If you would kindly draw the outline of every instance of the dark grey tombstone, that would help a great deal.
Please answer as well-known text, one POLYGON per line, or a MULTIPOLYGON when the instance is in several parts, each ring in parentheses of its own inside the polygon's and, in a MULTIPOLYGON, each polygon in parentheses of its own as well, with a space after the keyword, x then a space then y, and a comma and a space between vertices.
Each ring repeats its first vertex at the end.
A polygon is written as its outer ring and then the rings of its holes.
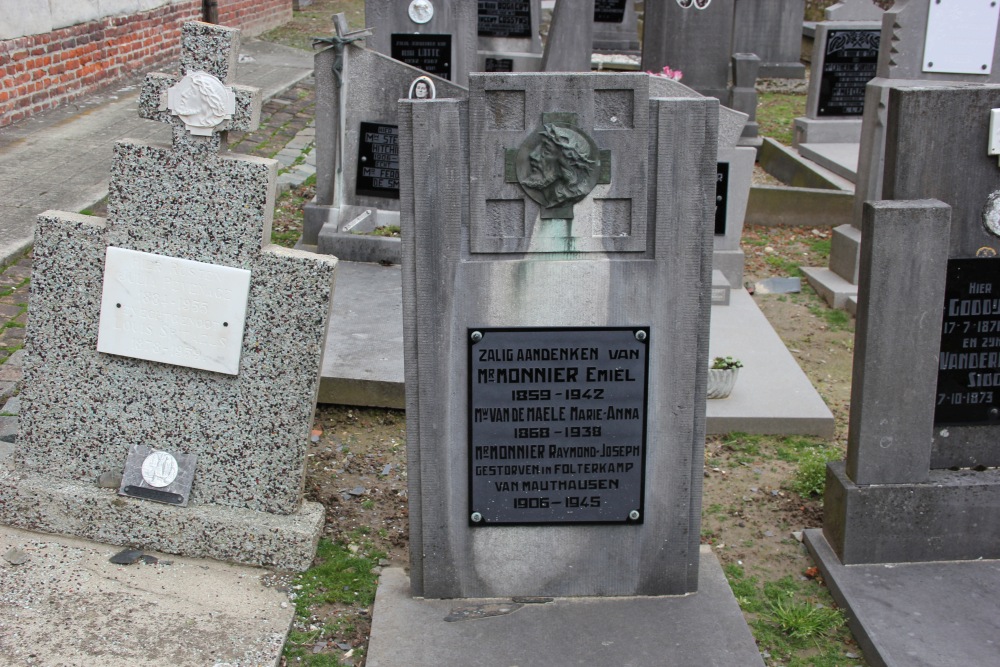
POLYGON ((760 76, 768 78, 805 78, 805 66, 800 62, 802 30, 806 0, 736 0, 733 42, 733 51, 743 53, 754 53, 761 59, 760 76))
POLYGON ((470 99, 401 104, 403 267, 412 595, 427 597, 492 597, 516 595, 599 596, 682 594, 696 590, 697 579, 713 219, 717 153, 718 101, 705 98, 652 99, 646 74, 584 74, 562 76, 472 74, 470 99), (608 408, 603 397, 571 381, 560 386, 527 382, 513 349, 549 348, 598 348, 598 360, 555 363, 589 377, 586 366, 607 366, 617 379, 592 383, 588 388, 612 395, 635 386, 624 362, 609 362, 608 336, 644 353, 648 388, 618 445, 638 445, 640 429, 646 444, 642 473, 595 469, 579 478, 575 466, 622 462, 625 451, 600 449, 616 441, 594 436, 593 427, 618 428, 588 410, 608 408), (521 169, 537 155, 542 176, 550 170, 542 131, 591 161, 546 185, 521 169), (471 491, 472 481, 510 463, 524 488, 471 491), (506 420, 512 409, 546 409, 527 422, 506 420), (483 425, 497 428, 497 440, 472 442, 483 425), (619 491, 637 495, 634 510, 616 504, 619 491), (492 444, 512 436, 527 449, 492 444), (498 389, 492 404, 483 404, 485 393, 498 389), (629 482, 613 491, 599 484, 629 482), (587 184, 582 195, 568 181, 587 184), (520 462, 503 458, 509 453, 528 459, 520 462), (532 429, 549 429, 548 439, 532 429), (560 406, 571 421, 560 421, 560 406))
POLYGON ((889 200, 866 205, 862 241, 858 328, 847 466, 832 465, 827 483, 825 535, 844 564, 1000 558, 1000 520, 994 510, 1000 501, 1000 447, 1000 394, 993 381, 1000 383, 1000 339, 990 331, 999 325, 1000 228, 997 224, 998 158, 987 154, 991 110, 1000 108, 1000 86, 959 84, 895 84, 890 87, 883 194, 889 200), (907 203, 915 197, 932 197, 945 203, 907 203))
POLYGON ((683 71, 684 84, 702 94, 720 99, 728 99, 730 58, 734 52, 732 38, 735 0, 714 0, 701 10, 693 3, 683 8, 674 0, 648 3, 645 9, 642 70, 659 72, 666 66, 683 71))
POLYGON ((366 39, 366 47, 392 57, 400 57, 403 61, 462 86, 467 86, 468 73, 477 67, 478 21, 478 3, 464 0, 365 0, 366 23, 375 27, 372 36, 366 39))
POLYGON ((751 53, 735 53, 732 59, 733 84, 729 98, 729 107, 748 115, 748 120, 741 135, 748 139, 754 139, 758 137, 758 125, 756 121, 757 98, 756 85, 761 63, 759 57, 751 53))

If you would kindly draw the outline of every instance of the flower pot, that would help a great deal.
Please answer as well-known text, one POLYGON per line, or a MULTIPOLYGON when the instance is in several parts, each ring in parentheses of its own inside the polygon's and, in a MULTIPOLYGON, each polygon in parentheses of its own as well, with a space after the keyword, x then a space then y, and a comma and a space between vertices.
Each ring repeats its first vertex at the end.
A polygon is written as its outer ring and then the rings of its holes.
POLYGON ((739 369, 734 367, 733 369, 709 369, 707 396, 708 399, 720 399, 727 398, 731 393, 738 377, 739 369))

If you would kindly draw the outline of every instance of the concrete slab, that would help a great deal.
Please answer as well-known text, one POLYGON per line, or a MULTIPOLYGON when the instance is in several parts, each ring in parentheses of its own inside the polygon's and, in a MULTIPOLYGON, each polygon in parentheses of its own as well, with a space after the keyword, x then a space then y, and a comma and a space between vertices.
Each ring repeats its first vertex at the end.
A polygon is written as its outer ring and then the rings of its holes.
POLYGON ((127 566, 111 564, 108 559, 122 548, 69 538, 39 534, 0 526, 0 556, 16 548, 28 557, 22 565, 14 565, 0 557, 0 655, 6 656, 0 662, 27 666, 62 665, 77 667, 132 667, 136 665, 168 664, 177 667, 200 667, 215 665, 251 667, 276 665, 295 610, 285 594, 264 585, 265 570, 153 553, 159 562, 150 565, 140 562, 127 566))
MULTIPOLYGON (((733 394, 727 399, 707 401, 707 433, 744 432, 762 434, 803 434, 831 437, 835 429, 832 414, 748 293, 742 289, 732 289, 729 306, 712 306, 710 356, 736 356, 745 363, 733 394)), ((401 290, 399 267, 341 261, 338 270, 333 313, 327 338, 319 400, 323 403, 399 408, 405 408, 401 290)))
POLYGON ((810 284, 823 299, 834 308, 842 309, 846 307, 847 301, 852 298, 856 300, 858 292, 858 286, 825 267, 802 267, 802 272, 807 278, 810 284))
POLYGON ((746 290, 734 289, 728 306, 713 306, 710 334, 709 356, 735 356, 744 363, 732 394, 728 399, 708 400, 707 405, 707 434, 717 434, 737 431, 760 434, 800 434, 832 437, 835 427, 833 415, 793 357, 746 290))
POLYGON ((858 159, 860 144, 856 143, 803 143, 798 146, 800 155, 816 163, 855 184, 857 177, 858 159))
POLYGON ((525 604, 506 614, 448 622, 444 619, 458 609, 515 609, 511 600, 446 600, 410 598, 408 578, 401 568, 383 571, 376 599, 367 660, 367 667, 436 667, 440 665, 473 665, 480 667, 509 667, 513 665, 616 665, 623 667, 650 667, 656 665, 690 665, 728 667, 752 667, 764 664, 716 557, 707 547, 701 547, 698 593, 684 597, 556 598, 546 604, 525 604))
POLYGON ((847 615, 850 628, 871 667, 954 667, 1000 665, 1000 561, 988 560, 842 566, 819 528, 805 531, 805 543, 820 568, 834 598, 847 615))

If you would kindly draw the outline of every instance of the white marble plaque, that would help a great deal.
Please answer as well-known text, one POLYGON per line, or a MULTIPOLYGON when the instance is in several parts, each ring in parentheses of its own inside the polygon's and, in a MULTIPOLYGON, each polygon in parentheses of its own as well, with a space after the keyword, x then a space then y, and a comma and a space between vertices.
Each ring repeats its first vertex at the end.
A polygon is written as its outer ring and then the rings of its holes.
POLYGON ((929 10, 922 71, 931 72, 987 75, 991 73, 1000 7, 995 0, 939 0, 929 3, 929 10))
POLYGON ((101 352, 230 374, 238 374, 250 280, 250 271, 113 247, 108 247, 106 256, 97 350, 101 352))

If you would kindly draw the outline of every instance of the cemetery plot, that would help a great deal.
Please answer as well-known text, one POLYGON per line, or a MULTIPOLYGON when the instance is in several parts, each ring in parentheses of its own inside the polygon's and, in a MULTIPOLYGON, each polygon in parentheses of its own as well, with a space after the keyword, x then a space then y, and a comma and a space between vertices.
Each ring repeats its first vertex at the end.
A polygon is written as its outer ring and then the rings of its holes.
POLYGON ((483 329, 470 331, 469 421, 470 425, 470 520, 473 525, 504 524, 606 522, 641 522, 643 507, 647 356, 647 328, 615 329, 483 329))

